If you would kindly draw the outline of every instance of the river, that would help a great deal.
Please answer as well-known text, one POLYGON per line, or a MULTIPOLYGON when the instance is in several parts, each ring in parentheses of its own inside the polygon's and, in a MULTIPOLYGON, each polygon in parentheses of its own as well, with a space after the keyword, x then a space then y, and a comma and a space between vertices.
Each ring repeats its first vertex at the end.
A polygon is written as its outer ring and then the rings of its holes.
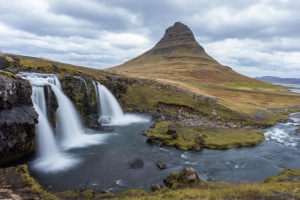
MULTIPOLYGON (((73 149, 66 152, 78 160, 77 164, 63 171, 50 172, 46 173, 35 169, 32 161, 27 162, 31 173, 42 185, 52 191, 60 191, 70 189, 78 189, 87 188, 95 190, 98 193, 104 190, 109 190, 112 192, 117 193, 127 189, 136 188, 142 188, 149 192, 151 184, 159 183, 163 185, 163 179, 169 174, 176 171, 180 171, 184 167, 191 166, 197 170, 201 178, 207 181, 221 181, 237 183, 244 181, 257 182, 261 182, 267 177, 276 175, 285 168, 300 168, 300 147, 299 145, 300 137, 293 134, 300 119, 300 114, 297 113, 290 116, 296 123, 278 123, 274 126, 265 130, 266 140, 255 147, 239 148, 224 150, 213 150, 205 149, 196 153, 178 150, 172 147, 160 147, 146 143, 146 137, 142 136, 140 132, 149 128, 153 124, 149 119, 143 122, 128 124, 124 126, 120 126, 108 127, 115 130, 105 131, 99 132, 86 129, 89 134, 101 134, 106 138, 102 144, 73 149), (156 165, 157 160, 162 160, 168 165, 168 169, 164 170, 160 170, 156 165), (130 163, 139 159, 143 160, 143 164, 138 167, 130 168, 130 163)), ((147 119, 147 116, 139 116, 147 119)))

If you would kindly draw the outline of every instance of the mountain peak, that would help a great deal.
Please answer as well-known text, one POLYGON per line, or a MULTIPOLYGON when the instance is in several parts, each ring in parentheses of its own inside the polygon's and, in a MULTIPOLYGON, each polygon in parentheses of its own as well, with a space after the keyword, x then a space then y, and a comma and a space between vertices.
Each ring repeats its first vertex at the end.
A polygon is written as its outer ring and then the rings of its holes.
POLYGON ((173 48, 177 46, 181 48, 184 47, 190 49, 204 51, 204 48, 196 41, 193 33, 190 28, 186 25, 180 22, 176 22, 175 24, 167 29, 166 30, 164 35, 162 39, 156 44, 154 48, 164 48, 170 46, 174 47, 173 48))

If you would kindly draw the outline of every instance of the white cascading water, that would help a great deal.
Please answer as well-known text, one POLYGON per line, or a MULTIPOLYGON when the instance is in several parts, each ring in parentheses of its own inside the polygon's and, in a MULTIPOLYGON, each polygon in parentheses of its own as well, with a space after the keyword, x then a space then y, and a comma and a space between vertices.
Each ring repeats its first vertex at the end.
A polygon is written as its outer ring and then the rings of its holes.
POLYGON ((29 80, 32 86, 33 90, 32 98, 34 103, 35 108, 39 115, 39 122, 36 126, 37 134, 37 148, 38 158, 34 161, 33 166, 41 171, 48 172, 61 170, 65 170, 81 161, 76 159, 68 154, 63 152, 62 148, 65 149, 77 147, 83 147, 90 145, 99 144, 104 141, 107 136, 103 134, 87 135, 76 111, 75 107, 62 91, 62 86, 56 75, 29 73, 18 74, 25 79, 29 80), (57 117, 56 136, 59 138, 55 138, 52 130, 46 116, 47 116, 46 102, 44 94, 44 85, 50 85, 53 92, 55 93, 59 106, 56 113, 57 117))
POLYGON ((62 133, 64 134, 60 134, 61 138, 61 142, 62 146, 67 147, 72 147, 80 145, 80 141, 78 141, 78 140, 83 133, 84 135, 84 129, 79 117, 74 106, 70 100, 63 93, 56 85, 51 85, 51 87, 56 96, 59 103, 59 106, 56 112, 58 124, 57 122, 57 133, 62 133))
POLYGON ((93 84, 96 95, 97 100, 98 104, 97 102, 98 114, 100 118, 101 111, 100 104, 99 106, 100 102, 100 99, 98 90, 98 86, 96 86, 100 83, 94 81, 92 82, 93 84))
POLYGON ((101 117, 106 116, 104 117, 109 117, 111 118, 113 123, 116 123, 124 118, 124 114, 118 102, 111 92, 104 86, 98 83, 99 99, 100 99, 101 117))
POLYGON ((39 115, 38 121, 40 122, 36 125, 36 129, 38 133, 43 133, 41 134, 37 134, 38 143, 37 141, 38 151, 39 157, 48 158, 54 155, 57 155, 59 151, 57 145, 56 146, 54 135, 49 123, 46 118, 47 113, 46 108, 44 92, 44 89, 42 85, 41 87, 37 86, 35 87, 33 87, 32 99, 33 99, 35 109, 39 115), (43 144, 47 143, 47 145, 43 144))
POLYGON ((97 82, 97 86, 98 92, 96 89, 96 94, 98 94, 98 103, 100 100, 100 106, 98 107, 99 111, 99 120, 102 124, 103 125, 124 125, 132 123, 141 122, 146 122, 150 120, 149 118, 144 117, 140 117, 136 115, 132 114, 124 114, 121 107, 116 99, 112 93, 104 86, 97 82), (103 123, 103 118, 107 118, 107 117, 111 119, 111 123, 103 123))
POLYGON ((37 147, 38 157, 33 166, 39 170, 42 170, 47 172, 51 171, 64 170, 78 162, 78 161, 71 157, 65 154, 61 153, 56 143, 55 139, 54 134, 48 121, 46 117, 47 113, 44 93, 44 89, 43 84, 39 86, 33 86, 32 99, 34 103, 34 107, 36 111, 39 115, 38 122, 35 127, 37 132, 36 136, 37 140, 37 147))

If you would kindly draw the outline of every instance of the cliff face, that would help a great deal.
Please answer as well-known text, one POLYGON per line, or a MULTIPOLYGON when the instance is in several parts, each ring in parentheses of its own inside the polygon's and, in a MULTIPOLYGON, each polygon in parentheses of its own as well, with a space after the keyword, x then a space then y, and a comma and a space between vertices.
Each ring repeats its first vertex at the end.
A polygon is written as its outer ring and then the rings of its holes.
POLYGON ((100 128, 100 127, 97 121, 98 117, 98 108, 97 97, 95 89, 93 84, 93 80, 89 78, 84 76, 80 76, 62 75, 60 79, 62 86, 64 92, 74 104, 81 117, 82 121, 83 122, 85 126, 92 128, 100 128))
POLYGON ((19 158, 25 154, 33 151, 35 146, 34 142, 35 134, 35 124, 37 123, 38 115, 35 111, 32 104, 31 95, 32 91, 30 83, 26 80, 24 80, 19 77, 12 74, 8 72, 0 71, 0 165, 6 162, 19 158))

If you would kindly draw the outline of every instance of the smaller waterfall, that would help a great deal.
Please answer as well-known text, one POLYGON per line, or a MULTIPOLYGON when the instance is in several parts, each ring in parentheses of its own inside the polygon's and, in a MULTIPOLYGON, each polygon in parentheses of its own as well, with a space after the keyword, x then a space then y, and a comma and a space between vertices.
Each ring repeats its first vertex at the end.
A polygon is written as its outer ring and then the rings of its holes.
POLYGON ((93 84, 96 95, 97 101, 98 114, 100 118, 101 116, 100 117, 101 112, 100 99, 98 90, 98 86, 96 86, 100 83, 93 81, 93 84))
POLYGON ((98 89, 100 102, 101 112, 101 117, 110 117, 112 121, 113 122, 117 122, 123 119, 124 118, 124 114, 117 100, 116 99, 108 89, 104 86, 98 83, 98 89))
POLYGON ((51 84, 51 87, 57 98, 59 103, 59 106, 57 110, 57 117, 58 121, 57 126, 57 131, 62 139, 61 144, 66 147, 78 146, 77 145, 81 142, 77 140, 81 137, 80 136, 84 134, 84 129, 77 112, 73 104, 62 92, 56 85, 51 84))

